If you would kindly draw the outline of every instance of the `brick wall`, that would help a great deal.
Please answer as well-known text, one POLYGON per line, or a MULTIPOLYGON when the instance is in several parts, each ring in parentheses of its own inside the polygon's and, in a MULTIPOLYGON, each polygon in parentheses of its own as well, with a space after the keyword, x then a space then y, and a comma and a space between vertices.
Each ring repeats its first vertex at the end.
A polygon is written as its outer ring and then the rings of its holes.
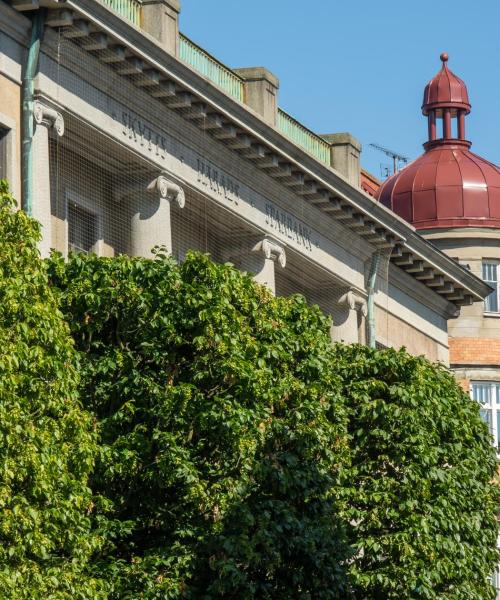
POLYGON ((470 380, 468 379, 457 379, 458 384, 461 386, 464 391, 468 394, 470 393, 470 380))
POLYGON ((463 364, 466 365, 500 365, 500 339, 484 338, 449 338, 450 364, 455 365, 463 364))

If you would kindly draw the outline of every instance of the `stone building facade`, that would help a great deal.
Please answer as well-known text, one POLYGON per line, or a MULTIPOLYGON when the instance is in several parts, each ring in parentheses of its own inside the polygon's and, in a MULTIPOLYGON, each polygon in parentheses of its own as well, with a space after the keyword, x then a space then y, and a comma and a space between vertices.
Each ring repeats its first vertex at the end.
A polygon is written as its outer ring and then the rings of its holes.
POLYGON ((496 447, 499 446, 500 424, 500 307, 499 286, 500 244, 500 168, 470 151, 471 142, 466 139, 465 122, 471 107, 466 86, 447 66, 448 56, 442 53, 442 68, 425 88, 422 110, 428 119, 429 140, 424 144, 425 153, 398 174, 384 182, 378 193, 380 201, 413 224, 424 237, 460 264, 490 285, 492 290, 484 302, 464 307, 459 318, 450 323, 450 364, 460 382, 483 406, 483 415, 489 423, 496 447))
MULTIPOLYGON (((500 454, 500 299, 499 295, 500 267, 500 168, 470 151, 471 142, 466 139, 465 122, 471 107, 466 86, 447 66, 448 56, 442 53, 442 69, 425 87, 422 112, 428 119, 428 140, 424 145, 425 152, 402 171, 386 181, 379 190, 378 197, 382 203, 413 224, 425 238, 460 264, 490 285, 491 291, 484 302, 464 307, 459 317, 449 324, 450 346, 450 365, 462 386, 481 406, 482 416, 489 425, 493 443, 500 454)), ((493 577, 500 599, 500 566, 493 577)))
POLYGON ((448 326, 464 308, 476 310, 491 289, 478 277, 424 239, 412 226, 365 193, 360 176, 360 144, 348 133, 316 135, 279 107, 279 80, 264 67, 229 69, 180 33, 178 0, 9 0, 0 0, 0 116, 2 169, 22 203, 42 224, 41 252, 45 257, 52 247, 64 253, 74 250, 109 256, 121 253, 150 257, 152 246, 163 245, 180 261, 190 248, 210 253, 215 260, 231 262, 280 295, 298 292, 333 316, 332 339, 399 347, 448 363, 448 326), (39 50, 31 100, 27 93, 27 61, 39 50), (33 136, 26 135, 30 117, 34 125, 33 136))

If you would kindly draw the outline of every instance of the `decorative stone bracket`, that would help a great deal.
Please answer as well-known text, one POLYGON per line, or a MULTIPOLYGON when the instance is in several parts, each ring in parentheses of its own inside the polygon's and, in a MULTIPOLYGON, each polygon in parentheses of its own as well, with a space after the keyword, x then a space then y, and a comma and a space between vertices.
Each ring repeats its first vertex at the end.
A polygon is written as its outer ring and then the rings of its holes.
POLYGON ((351 290, 345 293, 338 299, 337 304, 347 306, 351 310, 355 310, 360 312, 363 317, 367 317, 367 304, 366 299, 351 290))
POLYGON ((263 252, 266 259, 277 260, 281 267, 285 269, 286 263, 286 258, 285 247, 281 244, 272 238, 266 236, 266 237, 258 242, 252 249, 253 252, 263 252))
POLYGON ((166 200, 174 200, 181 209, 185 207, 185 194, 183 189, 178 185, 174 183, 161 174, 151 182, 147 187, 147 191, 152 194, 158 194, 160 198, 166 200))
POLYGON ((34 116, 35 122, 39 125, 43 125, 49 128, 53 128, 59 137, 64 136, 64 118, 60 113, 36 100, 34 106, 34 116))

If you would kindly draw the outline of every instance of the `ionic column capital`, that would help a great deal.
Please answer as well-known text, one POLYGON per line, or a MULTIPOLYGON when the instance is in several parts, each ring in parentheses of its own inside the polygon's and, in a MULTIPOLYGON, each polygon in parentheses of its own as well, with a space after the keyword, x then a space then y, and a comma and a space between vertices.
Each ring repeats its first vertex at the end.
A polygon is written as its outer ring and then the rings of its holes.
POLYGON ((39 101, 35 101, 34 106, 34 118, 37 125, 43 125, 49 128, 53 128, 59 137, 64 136, 64 119, 62 114, 44 104, 39 101))
POLYGON ((159 196, 161 200, 175 201, 180 208, 184 208, 185 204, 185 194, 183 188, 169 180, 165 175, 160 175, 152 181, 150 183, 147 187, 147 191, 152 194, 155 194, 159 196))
POLYGON ((251 251, 255 252, 262 252, 266 259, 277 260, 281 267, 285 269, 286 263, 286 255, 285 248, 282 244, 270 237, 267 236, 255 244, 251 251))
POLYGON ((363 317, 367 317, 367 304, 366 299, 352 290, 350 290, 345 293, 341 295, 337 302, 339 305, 348 307, 351 310, 355 310, 361 313, 363 317))

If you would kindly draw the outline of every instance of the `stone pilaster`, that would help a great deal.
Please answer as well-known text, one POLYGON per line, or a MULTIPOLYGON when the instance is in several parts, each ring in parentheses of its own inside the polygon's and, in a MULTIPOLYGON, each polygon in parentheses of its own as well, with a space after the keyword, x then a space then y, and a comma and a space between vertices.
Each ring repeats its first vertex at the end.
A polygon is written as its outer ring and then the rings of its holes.
POLYGON ((267 286, 274 295, 276 291, 275 275, 276 261, 283 269, 286 265, 286 255, 284 246, 270 237, 266 237, 254 245, 251 252, 245 259, 244 269, 255 273, 254 278, 257 283, 267 286))
POLYGON ((164 246, 168 252, 172 253, 171 204, 175 203, 179 208, 183 208, 185 204, 185 196, 182 188, 165 177, 161 175, 151 182, 143 193, 132 193, 128 195, 132 203, 131 232, 131 243, 130 252, 132 256, 152 257, 151 252, 155 246, 164 246))
POLYGON ((286 265, 285 246, 268 236, 266 236, 257 241, 251 237, 245 240, 238 239, 237 251, 229 244, 224 253, 224 259, 229 262, 233 263, 239 269, 253 275, 255 281, 260 284, 266 286, 274 295, 276 291, 275 273, 276 263, 283 269, 286 265), (246 251, 241 251, 245 246, 249 249, 246 251))
POLYGON ((361 296, 354 291, 349 289, 338 292, 336 303, 339 309, 336 313, 331 333, 333 341, 342 341, 346 343, 364 343, 364 321, 367 315, 367 306, 366 299, 361 296))
POLYGON ((165 50, 176 56, 178 55, 179 25, 179 15, 181 8, 179 0, 143 0, 142 7, 142 25, 144 30, 158 40, 158 41, 165 50))
POLYGON ((35 129, 32 143, 33 151, 33 193, 32 216, 40 222, 42 237, 39 247, 42 258, 49 256, 52 245, 51 204, 50 165, 49 138, 49 129, 53 129, 59 137, 64 134, 64 120, 61 114, 39 101, 35 101, 34 108, 35 129))

